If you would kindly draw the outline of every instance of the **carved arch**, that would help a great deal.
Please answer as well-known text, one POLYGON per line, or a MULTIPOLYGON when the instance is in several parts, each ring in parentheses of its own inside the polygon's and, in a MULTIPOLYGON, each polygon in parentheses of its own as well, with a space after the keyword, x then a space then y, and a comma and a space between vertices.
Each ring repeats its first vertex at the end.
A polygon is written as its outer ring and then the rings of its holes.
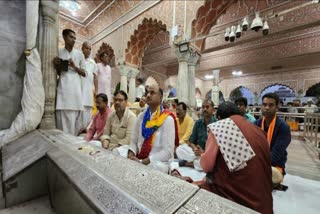
POLYGON ((101 62, 100 57, 101 54, 104 53, 104 52, 108 54, 109 58, 109 63, 110 67, 114 67, 115 65, 115 57, 113 48, 109 45, 108 44, 103 42, 101 46, 99 48, 95 56, 95 58, 94 58, 97 63, 101 62))
MULTIPOLYGON (((211 1, 205 1, 204 5, 199 8, 197 12, 196 18, 192 21, 192 24, 191 37, 194 38, 208 34, 213 25, 215 25, 218 18, 221 14, 225 12, 228 7, 235 1, 231 0, 213 0, 211 1)), ((200 50, 204 49, 204 43, 205 39, 201 39, 192 44, 200 50)))
POLYGON ((149 18, 149 19, 145 18, 142 22, 142 23, 138 25, 138 29, 134 30, 133 34, 130 38, 130 40, 127 45, 127 49, 125 51, 125 60, 126 64, 129 64, 137 66, 141 66, 144 53, 146 47, 160 31, 162 31, 167 32, 167 28, 166 24, 164 24, 156 19, 149 18))

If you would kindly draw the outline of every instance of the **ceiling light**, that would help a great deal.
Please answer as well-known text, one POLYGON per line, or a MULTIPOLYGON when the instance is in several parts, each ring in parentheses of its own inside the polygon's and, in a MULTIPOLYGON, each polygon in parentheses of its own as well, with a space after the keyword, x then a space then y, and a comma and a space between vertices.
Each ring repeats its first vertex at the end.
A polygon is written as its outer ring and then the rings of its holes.
POLYGON ((269 26, 266 20, 265 19, 263 26, 263 30, 262 31, 263 35, 268 35, 269 31, 269 26))
POLYGON ((233 70, 232 75, 237 76, 241 76, 243 74, 242 71, 234 71, 233 70))
POLYGON ((237 26, 236 34, 236 38, 240 38, 242 31, 240 24, 237 26))
POLYGON ((228 27, 227 29, 226 27, 226 31, 224 37, 225 35, 225 41, 229 41, 230 28, 228 27))
POLYGON ((212 75, 205 75, 205 79, 210 80, 208 79, 213 79, 215 77, 212 75))
POLYGON ((230 41, 230 42, 234 42, 235 41, 236 33, 235 35, 236 28, 237 27, 233 26, 231 27, 231 31, 229 35, 230 41))
POLYGON ((248 29, 248 25, 249 25, 248 21, 248 17, 244 17, 242 25, 242 30, 245 31, 248 29))
POLYGON ((62 0, 59 2, 59 6, 64 8, 72 12, 79 11, 77 10, 81 9, 81 7, 80 3, 75 0, 62 0))
POLYGON ((253 30, 257 32, 263 27, 263 23, 259 15, 259 11, 258 13, 257 11, 256 16, 253 21, 251 25, 251 30, 253 30))

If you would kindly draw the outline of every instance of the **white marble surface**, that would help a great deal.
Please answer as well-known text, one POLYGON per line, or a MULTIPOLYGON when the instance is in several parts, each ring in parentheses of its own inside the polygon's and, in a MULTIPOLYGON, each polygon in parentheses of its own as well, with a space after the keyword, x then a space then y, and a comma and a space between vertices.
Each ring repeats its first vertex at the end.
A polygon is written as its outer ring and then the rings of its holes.
POLYGON ((292 214, 302 214, 300 213, 309 214, 318 214, 320 211, 320 205, 319 201, 320 197, 320 181, 311 180, 297 176, 287 174, 284 179, 283 183, 289 187, 286 192, 280 191, 273 191, 273 203, 274 213, 277 214, 289 213, 292 214))
POLYGON ((24 67, 24 63, 19 61, 20 56, 23 54, 25 43, 25 38, 26 34, 25 29, 25 1, 12 0, 14 1, 0 1, 0 50, 1 48, 0 57, 0 103, 2 107, 0 109, 0 130, 9 128, 11 123, 22 108, 20 102, 22 96, 23 78, 25 68, 24 67))

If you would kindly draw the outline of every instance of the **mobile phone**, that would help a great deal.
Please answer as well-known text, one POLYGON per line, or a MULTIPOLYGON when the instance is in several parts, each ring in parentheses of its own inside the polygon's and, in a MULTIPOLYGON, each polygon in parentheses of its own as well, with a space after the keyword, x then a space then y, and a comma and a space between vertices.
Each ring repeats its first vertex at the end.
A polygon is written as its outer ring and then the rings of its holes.
POLYGON ((67 60, 65 60, 61 59, 60 64, 60 71, 63 71, 67 72, 68 70, 69 61, 67 60))

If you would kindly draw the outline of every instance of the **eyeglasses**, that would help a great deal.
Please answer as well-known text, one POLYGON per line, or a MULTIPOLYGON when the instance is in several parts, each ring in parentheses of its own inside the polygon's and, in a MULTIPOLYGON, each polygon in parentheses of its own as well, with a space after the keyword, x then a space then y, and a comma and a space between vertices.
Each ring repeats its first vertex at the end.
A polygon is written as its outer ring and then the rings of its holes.
POLYGON ((123 102, 125 100, 123 99, 119 99, 116 98, 115 97, 114 102, 123 102))
POLYGON ((212 106, 209 105, 205 105, 207 106, 202 106, 202 109, 208 109, 212 106))

